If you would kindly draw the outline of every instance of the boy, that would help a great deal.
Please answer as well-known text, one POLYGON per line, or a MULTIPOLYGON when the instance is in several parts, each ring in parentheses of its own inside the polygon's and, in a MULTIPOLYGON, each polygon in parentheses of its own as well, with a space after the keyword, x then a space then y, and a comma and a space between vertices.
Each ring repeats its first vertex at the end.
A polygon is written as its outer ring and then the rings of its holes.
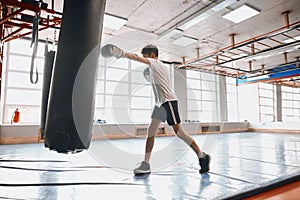
POLYGON ((168 71, 162 62, 158 60, 158 48, 153 45, 148 45, 143 48, 141 52, 143 57, 139 56, 136 54, 125 52, 120 49, 114 45, 108 44, 101 49, 101 54, 105 57, 110 57, 114 56, 117 58, 123 57, 140 62, 147 64, 149 67, 149 71, 144 71, 144 76, 147 74, 149 80, 152 84, 153 91, 155 95, 156 104, 151 117, 151 122, 148 129, 146 142, 145 155, 144 160, 138 168, 134 169, 134 174, 139 175, 144 174, 151 173, 150 166, 149 162, 154 143, 155 135, 160 124, 167 120, 168 125, 172 126, 173 129, 176 135, 191 147, 198 157, 201 169, 198 171, 201 173, 206 173, 209 171, 210 157, 207 153, 202 152, 192 137, 186 133, 182 126, 178 110, 178 105, 177 98, 174 92, 170 86, 169 74, 168 71))

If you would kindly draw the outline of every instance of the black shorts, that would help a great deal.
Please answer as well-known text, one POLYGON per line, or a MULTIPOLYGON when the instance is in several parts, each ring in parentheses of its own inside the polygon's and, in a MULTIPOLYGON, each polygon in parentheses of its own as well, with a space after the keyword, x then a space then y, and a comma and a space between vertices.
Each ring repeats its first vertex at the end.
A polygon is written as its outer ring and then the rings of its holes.
POLYGON ((164 103, 160 106, 161 107, 155 106, 151 118, 159 119, 163 122, 165 122, 167 119, 167 123, 172 126, 173 125, 179 124, 181 122, 178 110, 178 102, 176 101, 168 101, 164 103))

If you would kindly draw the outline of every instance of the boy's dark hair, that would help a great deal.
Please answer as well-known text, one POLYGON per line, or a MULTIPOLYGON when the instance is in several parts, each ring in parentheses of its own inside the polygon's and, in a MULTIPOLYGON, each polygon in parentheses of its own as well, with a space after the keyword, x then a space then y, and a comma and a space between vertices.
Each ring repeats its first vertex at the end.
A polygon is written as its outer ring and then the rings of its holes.
POLYGON ((143 54, 150 55, 151 53, 155 53, 156 57, 158 57, 158 49, 155 45, 149 44, 151 45, 147 45, 142 49, 141 53, 143 54))

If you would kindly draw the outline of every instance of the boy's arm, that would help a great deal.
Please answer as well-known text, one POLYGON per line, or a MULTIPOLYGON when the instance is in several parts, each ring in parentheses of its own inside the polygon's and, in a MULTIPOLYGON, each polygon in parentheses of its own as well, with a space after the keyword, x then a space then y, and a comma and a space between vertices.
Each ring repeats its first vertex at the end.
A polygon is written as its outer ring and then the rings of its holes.
POLYGON ((137 54, 125 52, 123 55, 123 57, 133 60, 144 63, 149 65, 150 63, 148 59, 137 55, 137 54))
POLYGON ((101 52, 102 56, 106 58, 113 57, 119 58, 121 57, 125 57, 129 59, 144 63, 149 65, 150 63, 148 59, 137 55, 138 54, 128 53, 123 51, 123 50, 116 46, 112 44, 108 44, 101 48, 101 52))

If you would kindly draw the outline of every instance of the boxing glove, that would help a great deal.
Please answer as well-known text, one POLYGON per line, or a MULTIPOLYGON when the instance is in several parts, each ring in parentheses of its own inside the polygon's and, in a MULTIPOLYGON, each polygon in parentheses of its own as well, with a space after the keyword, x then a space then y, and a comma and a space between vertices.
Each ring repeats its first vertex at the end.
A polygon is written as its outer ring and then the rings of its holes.
POLYGON ((109 44, 105 45, 105 46, 101 48, 101 53, 104 58, 106 58, 113 57, 113 56, 117 58, 123 57, 124 53, 125 52, 116 46, 112 44, 109 44))

